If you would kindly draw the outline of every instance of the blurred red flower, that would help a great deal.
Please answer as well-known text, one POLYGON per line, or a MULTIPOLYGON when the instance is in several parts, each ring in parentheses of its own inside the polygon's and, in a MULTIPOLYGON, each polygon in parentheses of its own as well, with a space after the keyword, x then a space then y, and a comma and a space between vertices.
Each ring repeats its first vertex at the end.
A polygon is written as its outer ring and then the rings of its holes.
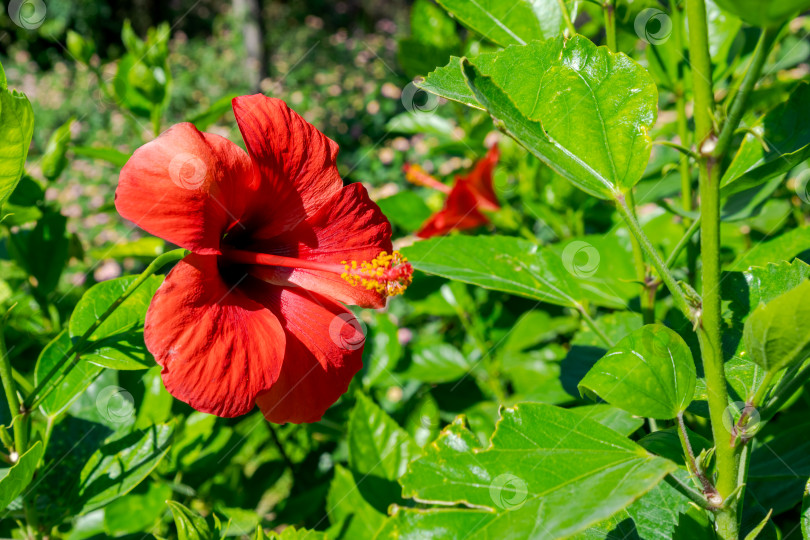
POLYGON ((416 234, 420 237, 425 238, 446 234, 453 230, 467 230, 488 224, 489 220, 480 210, 494 211, 500 208, 493 186, 493 171, 500 157, 499 147, 495 143, 483 158, 477 161, 472 170, 466 176, 457 176, 454 184, 451 188, 429 175, 420 166, 406 164, 404 168, 408 180, 416 184, 434 188, 448 194, 443 208, 428 219, 416 234))
POLYGON ((360 367, 364 338, 358 321, 341 303, 377 308, 384 306, 386 296, 401 293, 410 282, 412 267, 392 250, 390 224, 359 182, 344 187, 336 166, 337 145, 277 99, 257 95, 234 98, 233 109, 248 152, 220 136, 199 132, 191 123, 178 124, 136 151, 121 171, 115 204, 119 214, 151 233, 191 251, 169 274, 151 302, 145 321, 145 344, 162 368, 162 379, 169 393, 200 411, 227 417, 245 414, 257 404, 269 422, 315 422, 344 392, 360 367))

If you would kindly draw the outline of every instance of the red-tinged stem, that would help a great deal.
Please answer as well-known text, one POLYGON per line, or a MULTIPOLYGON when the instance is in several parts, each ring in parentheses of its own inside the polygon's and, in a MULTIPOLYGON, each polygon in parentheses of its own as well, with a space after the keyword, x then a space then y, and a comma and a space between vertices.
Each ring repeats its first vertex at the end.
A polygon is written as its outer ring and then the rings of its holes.
POLYGON ((322 271, 339 274, 345 272, 344 265, 333 263, 327 263, 309 260, 287 257, 264 253, 260 253, 227 248, 222 250, 223 257, 229 261, 242 264, 304 269, 322 271))

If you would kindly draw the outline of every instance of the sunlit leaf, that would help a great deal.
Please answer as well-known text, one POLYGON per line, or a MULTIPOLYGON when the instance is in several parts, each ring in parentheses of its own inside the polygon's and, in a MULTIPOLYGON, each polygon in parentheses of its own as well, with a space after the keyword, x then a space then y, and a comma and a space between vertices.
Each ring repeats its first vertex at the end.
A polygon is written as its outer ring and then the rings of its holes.
POLYGON ((694 396, 696 380, 696 369, 689 347, 677 333, 662 325, 647 325, 621 340, 600 359, 579 383, 580 390, 594 393, 609 403, 638 416, 660 419, 672 419, 685 410, 694 396))

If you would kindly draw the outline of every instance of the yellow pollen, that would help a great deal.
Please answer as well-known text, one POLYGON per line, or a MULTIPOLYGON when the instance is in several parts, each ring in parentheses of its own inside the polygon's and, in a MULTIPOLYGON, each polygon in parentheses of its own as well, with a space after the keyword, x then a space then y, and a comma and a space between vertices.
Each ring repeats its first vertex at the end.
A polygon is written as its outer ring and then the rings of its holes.
POLYGON ((340 276, 353 286, 358 286, 388 296, 401 295, 412 281, 413 268, 404 256, 397 251, 389 254, 383 250, 374 260, 361 262, 353 261, 342 261, 345 270, 340 276))

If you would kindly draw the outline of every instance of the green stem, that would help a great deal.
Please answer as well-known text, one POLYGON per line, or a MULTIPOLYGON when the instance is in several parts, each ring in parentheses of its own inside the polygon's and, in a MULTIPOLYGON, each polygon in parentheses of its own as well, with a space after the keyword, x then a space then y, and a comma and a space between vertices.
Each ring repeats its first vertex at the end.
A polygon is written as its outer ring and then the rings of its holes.
POLYGON ((622 196, 617 199, 617 209, 624 219, 631 232, 636 238, 646 254, 648 259, 656 270, 672 295, 674 304, 684 315, 690 321, 695 322, 695 314, 685 294, 655 248, 650 241, 633 215, 622 196))
POLYGON ((680 254, 686 246, 691 245, 690 240, 699 229, 701 222, 700 216, 698 216, 689 226, 685 233, 670 253, 665 262, 665 265, 669 268, 671 268, 680 254))
POLYGON ((756 408, 761 404, 766 396, 769 389, 772 381, 775 375, 774 371, 768 371, 762 381, 757 391, 750 401, 751 405, 756 408))
POLYGON ((617 52, 616 22, 615 17, 615 8, 613 0, 605 0, 603 4, 602 3, 604 17, 607 47, 612 51, 617 52))
POLYGON ((27 449, 28 437, 27 426, 20 414, 20 403, 16 388, 14 383, 10 361, 5 342, 4 335, 5 319, 0 324, 0 378, 2 382, 12 421, 15 451, 20 457, 27 449))
POLYGON ((586 324, 593 330, 608 347, 608 348, 612 348, 615 344, 599 327, 594 320, 590 315, 585 307, 581 304, 577 304, 577 308, 586 324))
POLYGON ((678 432, 679 438, 687 460, 690 471, 698 480, 701 484, 702 492, 710 504, 717 501, 717 491, 708 479, 703 473, 697 463, 684 421, 682 412, 677 415, 678 432))
POLYGON ((557 0, 560 9, 568 32, 570 36, 574 36, 577 32, 571 18, 570 13, 566 4, 564 0, 557 0))
POLYGON ((752 91, 760 77, 761 72, 778 35, 781 30, 780 26, 766 28, 762 30, 750 64, 746 72, 738 92, 735 96, 727 118, 722 128, 713 153, 714 157, 721 159, 725 156, 733 139, 734 134, 745 112, 748 100, 752 91))
POLYGON ((703 297, 699 324, 701 329, 698 333, 708 393, 708 401, 718 474, 716 487, 725 504, 716 514, 717 534, 723 540, 736 540, 740 534, 737 516, 737 498, 726 500, 737 489, 739 455, 735 446, 726 443, 728 435, 723 423, 723 416, 728 403, 728 390, 725 376, 721 337, 720 266, 720 216, 719 161, 709 154, 715 148, 712 119, 715 106, 712 83, 712 73, 708 37, 707 14, 705 0, 686 0, 686 6, 689 29, 689 51, 693 74, 694 114, 696 131, 695 140, 699 142, 699 189, 700 193, 702 274, 703 297))
POLYGON ((108 317, 151 276, 168 264, 182 259, 188 252, 184 249, 177 249, 158 256, 127 288, 110 306, 104 313, 100 315, 81 337, 73 343, 68 351, 64 354, 62 359, 51 369, 28 396, 22 406, 24 411, 29 411, 35 408, 58 384, 67 374, 68 370, 63 371, 53 385, 48 385, 51 381, 73 356, 72 365, 78 362, 79 357, 91 336, 108 317))
MULTIPOLYGON (((13 378, 12 370, 4 336, 6 314, 0 322, 0 375, 9 408, 12 421, 14 440, 14 448, 18 459, 28 450, 29 416, 21 413, 21 406, 13 378)), ((24 494, 23 499, 23 505, 28 525, 34 538, 39 538, 37 527, 38 519, 35 508, 24 494)))

